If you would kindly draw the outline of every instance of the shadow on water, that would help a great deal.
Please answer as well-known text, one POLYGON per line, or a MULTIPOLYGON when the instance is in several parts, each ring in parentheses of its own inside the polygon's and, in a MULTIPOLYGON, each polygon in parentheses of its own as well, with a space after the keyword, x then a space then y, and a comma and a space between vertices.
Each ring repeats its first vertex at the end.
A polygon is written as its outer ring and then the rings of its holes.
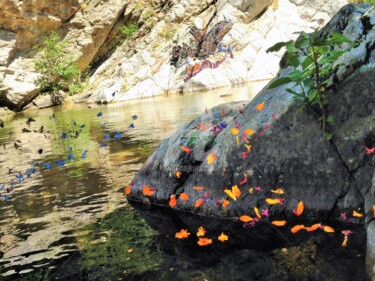
MULTIPOLYGON (((64 233, 65 238, 55 243, 65 246, 67 255, 53 261, 49 261, 49 266, 20 277, 8 280, 203 280, 265 280, 366 280, 364 273, 364 231, 358 228, 351 239, 347 248, 340 247, 343 235, 315 233, 297 235, 293 240, 287 229, 275 229, 269 222, 245 229, 241 223, 229 220, 206 218, 183 212, 174 211, 166 208, 152 207, 132 203, 135 210, 129 207, 119 209, 102 219, 98 223, 64 233), (206 237, 213 238, 213 244, 207 247, 198 247, 195 231, 202 224, 207 230, 206 237), (174 234, 182 228, 188 229, 191 233, 188 239, 180 240, 175 239, 174 234), (230 237, 226 243, 218 242, 217 237, 223 231, 230 237)), ((28 270, 29 265, 22 270, 28 270)))

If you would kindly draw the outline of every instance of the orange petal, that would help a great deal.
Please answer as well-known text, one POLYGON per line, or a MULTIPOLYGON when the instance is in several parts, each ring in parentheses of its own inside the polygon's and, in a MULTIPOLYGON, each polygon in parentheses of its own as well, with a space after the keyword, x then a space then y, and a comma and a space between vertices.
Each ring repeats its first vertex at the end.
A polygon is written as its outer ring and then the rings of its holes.
POLYGON ((353 211, 353 217, 356 217, 360 218, 364 215, 358 212, 354 211, 353 211))
POLYGON ((232 191, 228 189, 225 189, 224 192, 231 198, 235 201, 236 201, 236 197, 232 191))
POLYGON ((245 146, 248 152, 250 152, 252 147, 251 145, 246 145, 245 143, 245 146))
POLYGON ((261 216, 258 208, 256 207, 254 207, 254 211, 257 217, 260 218, 261 218, 261 216))
POLYGON ((348 246, 347 245, 348 239, 348 237, 344 237, 344 240, 341 246, 344 247, 348 246))
POLYGON ((311 232, 316 230, 321 227, 321 224, 319 223, 317 224, 315 224, 309 227, 304 228, 306 229, 306 231, 311 232))
POLYGON ((276 226, 285 226, 287 222, 288 221, 282 220, 274 220, 276 221, 272 221, 272 224, 276 226))
POLYGON ((324 226, 323 229, 325 232, 330 233, 334 233, 335 231, 332 227, 328 226, 324 226))
POLYGON ((237 185, 233 185, 235 186, 232 186, 232 190, 233 194, 237 197, 236 198, 240 197, 241 193, 241 192, 237 185))
POLYGON ((197 191, 202 191, 203 189, 203 187, 199 186, 194 186, 193 189, 197 191))
POLYGON ((266 198, 266 202, 269 204, 271 204, 271 205, 280 203, 280 202, 279 198, 266 198))
POLYGON ((126 194, 124 195, 129 195, 131 192, 131 187, 129 184, 125 189, 124 193, 126 194))
POLYGON ((214 153, 210 153, 209 155, 208 153, 207 159, 207 163, 210 165, 214 162, 217 157, 218 156, 214 153))
POLYGON ((244 215, 240 217, 239 216, 239 220, 245 223, 247 223, 253 220, 250 216, 244 215))
POLYGON ((238 135, 239 133, 239 129, 235 128, 231 128, 230 130, 232 135, 238 135))
POLYGON ((249 190, 249 194, 250 192, 252 194, 254 191, 253 187, 252 189, 251 187, 249 190))
POLYGON ((297 208, 293 210, 293 212, 296 216, 300 216, 303 213, 304 209, 304 203, 301 201, 300 201, 297 206, 297 208))
POLYGON ((221 110, 221 116, 224 117, 225 115, 225 111, 223 107, 221 110))
POLYGON ((223 200, 222 207, 225 208, 229 205, 230 202, 227 200, 223 200))
POLYGON ((176 198, 174 194, 170 195, 169 207, 170 206, 172 208, 176 207, 177 203, 177 202, 176 198))
POLYGON ((254 134, 256 132, 254 130, 247 128, 244 132, 245 135, 250 135, 250 136, 254 134))
POLYGON ((152 196, 154 192, 154 189, 147 186, 143 186, 142 192, 144 196, 152 196))
POLYGON ((284 194, 284 191, 283 190, 279 188, 280 189, 272 190, 271 191, 272 193, 279 194, 279 195, 284 194))
POLYGON ((296 233, 303 229, 305 229, 305 226, 303 225, 295 225, 291 230, 292 233, 296 233))
POLYGON ((256 106, 256 110, 259 111, 263 110, 264 108, 265 103, 263 102, 261 103, 256 106))
POLYGON ((198 242, 196 243, 200 246, 207 246, 211 244, 212 244, 212 239, 206 238, 199 238, 198 242))
POLYGON ((202 205, 203 201, 202 199, 198 199, 197 201, 196 199, 195 206, 196 207, 200 207, 202 205))
POLYGON ((179 178, 181 177, 182 173, 179 171, 176 172, 176 177, 179 178))
POLYGON ((222 232, 218 238, 219 241, 224 242, 229 240, 227 239, 229 239, 227 235, 226 235, 222 232))
POLYGON ((182 193, 179 195, 179 199, 185 201, 183 200, 188 200, 189 199, 189 195, 186 193, 182 193))

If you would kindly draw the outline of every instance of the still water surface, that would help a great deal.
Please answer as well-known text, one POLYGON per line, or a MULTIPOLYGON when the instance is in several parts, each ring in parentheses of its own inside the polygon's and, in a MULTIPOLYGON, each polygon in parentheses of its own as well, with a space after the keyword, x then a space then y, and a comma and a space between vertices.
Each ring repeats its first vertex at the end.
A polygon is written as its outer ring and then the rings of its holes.
POLYGON ((185 277, 172 260, 166 262, 165 251, 160 250, 166 242, 173 243, 174 239, 161 238, 127 202, 123 195, 123 187, 129 183, 142 164, 162 140, 170 136, 180 127, 204 111, 219 104, 234 101, 249 101, 263 84, 257 84, 252 87, 238 87, 230 90, 230 95, 220 97, 229 90, 222 90, 214 92, 157 98, 105 106, 94 105, 90 109, 85 105, 72 105, 22 113, 1 117, 6 125, 0 131, 0 189, 2 196, 0 202, 0 279, 18 280, 148 280, 170 278, 171 273, 175 280, 206 280, 206 275, 201 270, 191 271, 185 277), (27 118, 32 118, 36 121, 26 125, 27 118), (57 165, 56 160, 66 161, 65 165, 57 165), (122 133, 118 139, 112 138, 116 132, 122 133), (105 140, 106 133, 110 136, 110 140, 105 140), (66 139, 62 138, 63 133, 67 134, 66 139), (70 153, 74 159, 68 160, 70 153), (101 111, 102 117, 96 116, 101 111), (129 128, 132 123, 135 127, 129 128), (138 118, 133 120, 135 114, 138 118), (158 272, 156 277, 153 272, 158 272))

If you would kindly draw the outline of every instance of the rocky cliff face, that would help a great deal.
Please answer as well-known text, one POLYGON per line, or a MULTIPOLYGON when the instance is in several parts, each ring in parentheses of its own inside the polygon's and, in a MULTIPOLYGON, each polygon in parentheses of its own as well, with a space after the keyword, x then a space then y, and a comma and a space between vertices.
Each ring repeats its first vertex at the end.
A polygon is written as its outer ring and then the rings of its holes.
POLYGON ((113 102, 177 92, 209 89, 251 81, 272 78, 277 70, 277 64, 280 55, 266 56, 265 50, 275 42, 290 39, 296 35, 292 32, 301 30, 310 31, 328 21, 331 17, 346 1, 308 0, 304 1, 284 0, 267 1, 251 0, 232 0, 180 1, 168 0, 136 1, 104 0, 34 1, 4 0, 0 4, 0 106, 6 106, 14 110, 21 110, 39 94, 40 89, 35 83, 37 75, 34 70, 34 60, 38 56, 37 49, 49 33, 56 31, 69 41, 66 52, 76 54, 79 67, 82 71, 89 69, 92 75, 88 87, 76 101, 105 102, 113 102), (191 42, 190 28, 209 30, 218 22, 224 19, 231 21, 234 25, 222 42, 224 47, 232 46, 234 57, 226 59, 217 69, 204 69, 204 75, 197 75, 185 83, 182 79, 187 75, 185 66, 175 69, 170 63, 173 42, 179 44, 191 42), (128 38, 121 33, 119 28, 133 23, 138 24, 138 30, 128 38), (112 98, 114 90, 119 94, 112 98))
MULTIPOLYGON (((285 235, 290 234, 290 228, 295 224, 311 224, 315 222, 331 222, 340 231, 354 225, 365 227, 369 223, 367 241, 369 272, 374 276, 374 230, 373 206, 375 202, 374 189, 374 155, 366 152, 365 147, 375 147, 375 81, 375 9, 370 5, 347 5, 321 30, 320 36, 327 37, 333 32, 342 33, 361 44, 340 58, 337 74, 339 82, 336 90, 328 95, 328 113, 334 116, 335 124, 332 128, 334 138, 330 141, 325 140, 317 119, 307 110, 299 110, 299 103, 281 87, 274 89, 264 89, 248 105, 228 104, 216 107, 189 123, 169 139, 162 142, 160 146, 150 157, 136 176, 129 195, 129 199, 168 207, 172 195, 177 199, 177 209, 211 217, 234 218, 245 215, 257 218, 253 208, 269 211, 269 220, 284 220, 295 223, 285 229, 285 235), (233 200, 223 191, 235 185, 239 187, 242 195, 233 200), (305 205, 304 217, 296 219, 293 211, 301 200, 305 205), (278 204, 268 204, 265 198, 283 198, 278 204), (144 196, 144 185, 152 188, 153 196, 144 196), (270 190, 281 188, 286 192, 282 196, 273 194, 270 190), (364 214, 362 218, 352 217, 353 210, 359 210, 364 214), (189 195, 189 200, 178 199, 183 192, 189 195), (191 148, 191 152, 186 153, 180 146, 191 148), (264 102, 264 109, 260 111, 256 107, 264 102), (223 207, 224 200, 230 200, 230 205, 223 207), (195 186, 203 187, 204 191, 197 191, 195 186)), ((290 70, 281 69, 279 75, 284 77, 290 70)))

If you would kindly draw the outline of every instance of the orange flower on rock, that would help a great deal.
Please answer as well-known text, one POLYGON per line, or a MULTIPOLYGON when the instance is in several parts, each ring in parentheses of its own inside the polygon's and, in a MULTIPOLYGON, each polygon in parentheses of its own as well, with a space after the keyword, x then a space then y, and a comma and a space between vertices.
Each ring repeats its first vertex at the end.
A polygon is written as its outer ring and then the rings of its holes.
POLYGON ((144 196, 153 196, 154 192, 155 192, 155 188, 152 188, 148 186, 143 186, 142 192, 144 196))
POLYGON ((202 199, 198 199, 197 201, 196 199, 195 206, 196 207, 201 207, 203 203, 203 200, 202 199))
POLYGON ((227 200, 223 200, 222 207, 225 208, 229 205, 230 202, 227 200))
POLYGON ((177 203, 176 196, 173 194, 171 195, 170 196, 169 206, 172 208, 176 207, 177 203))
POLYGON ((189 195, 186 193, 181 193, 179 197, 180 200, 184 201, 189 199, 189 195))
POLYGON ((200 246, 207 246, 211 244, 212 244, 212 239, 208 238, 199 238, 198 242, 196 243, 200 246))
POLYGON ((129 195, 131 192, 131 185, 130 185, 126 186, 126 187, 124 191, 125 195, 129 195))
POLYGON ((206 231, 204 227, 200 226, 198 229, 198 231, 196 235, 198 236, 196 237, 200 237, 205 235, 206 231))
POLYGON ((263 110, 264 108, 265 103, 263 102, 261 103, 256 106, 256 110, 259 111, 263 110))
POLYGON ((175 236, 175 238, 180 239, 184 239, 188 238, 188 237, 190 234, 187 230, 183 229, 181 229, 181 231, 176 233, 175 236))
POLYGON ((231 128, 230 130, 232 135, 238 135, 239 133, 239 129, 235 128, 231 128))
POLYGON ((223 232, 219 235, 218 240, 222 242, 228 241, 228 239, 229 239, 227 235, 226 236, 223 232))

